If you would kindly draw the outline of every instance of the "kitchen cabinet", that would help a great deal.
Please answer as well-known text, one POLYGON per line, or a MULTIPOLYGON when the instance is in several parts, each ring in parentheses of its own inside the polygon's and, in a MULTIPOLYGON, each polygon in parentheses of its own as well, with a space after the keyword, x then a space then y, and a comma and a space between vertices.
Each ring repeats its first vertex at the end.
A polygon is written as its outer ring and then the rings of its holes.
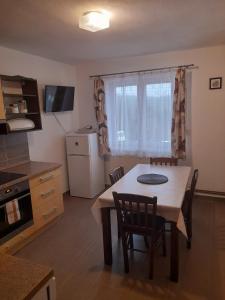
MULTIPOLYGON (((8 253, 12 254, 16 252, 24 246, 30 241, 45 228, 48 224, 52 222, 64 212, 63 198, 61 184, 62 180, 61 175, 61 171, 60 166, 52 170, 41 172, 36 177, 33 173, 29 181, 31 196, 32 207, 33 215, 33 225, 29 227, 6 242, 0 246, 0 253, 8 253)), ((39 163, 43 166, 44 163, 39 163)), ((38 161, 36 164, 38 167, 38 161)))
POLYGON ((40 112, 37 82, 35 79, 18 76, 12 76, 0 75, 0 134, 7 134, 11 132, 24 131, 38 130, 42 129, 41 117, 40 112))
POLYGON ((51 221, 61 214, 62 214, 64 210, 62 194, 61 185, 61 179, 60 168, 52 171, 44 173, 39 176, 32 178, 29 182, 31 193, 33 213, 34 226, 38 229, 44 226, 51 221))
POLYGON ((56 300, 56 282, 53 269, 51 267, 38 264, 28 260, 15 256, 8 255, 3 253, 0 257, 0 300, 12 299, 23 300, 27 299, 34 300, 56 300))
POLYGON ((52 277, 35 295, 30 299, 32 300, 56 300, 56 288, 55 277, 52 277))

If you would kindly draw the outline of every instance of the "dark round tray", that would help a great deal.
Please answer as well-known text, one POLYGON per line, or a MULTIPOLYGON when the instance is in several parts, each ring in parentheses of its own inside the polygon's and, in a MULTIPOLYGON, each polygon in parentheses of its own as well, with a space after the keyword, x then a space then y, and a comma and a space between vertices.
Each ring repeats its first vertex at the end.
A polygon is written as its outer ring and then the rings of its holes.
POLYGON ((142 175, 141 175, 137 177, 137 181, 144 184, 149 184, 153 185, 162 184, 168 182, 168 177, 164 176, 165 175, 155 174, 144 174, 142 175))

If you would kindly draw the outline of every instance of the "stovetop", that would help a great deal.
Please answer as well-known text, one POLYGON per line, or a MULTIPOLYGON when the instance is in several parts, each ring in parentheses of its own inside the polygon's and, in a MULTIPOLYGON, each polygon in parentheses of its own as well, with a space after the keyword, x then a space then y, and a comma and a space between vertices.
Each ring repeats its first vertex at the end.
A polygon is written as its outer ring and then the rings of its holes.
POLYGON ((17 179, 26 176, 23 174, 14 173, 6 172, 1 172, 0 170, 0 185, 3 185, 9 182, 13 181, 17 179))

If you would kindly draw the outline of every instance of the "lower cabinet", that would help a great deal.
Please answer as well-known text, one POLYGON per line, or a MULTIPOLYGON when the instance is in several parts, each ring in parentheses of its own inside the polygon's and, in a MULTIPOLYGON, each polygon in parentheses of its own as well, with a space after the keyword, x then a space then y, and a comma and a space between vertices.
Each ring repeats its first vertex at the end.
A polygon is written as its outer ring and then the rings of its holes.
POLYGON ((55 277, 53 277, 37 292, 31 300, 56 300, 56 288, 55 277))
POLYGON ((58 216, 63 213, 64 209, 61 185, 61 177, 60 170, 59 169, 43 174, 30 180, 30 185, 32 201, 33 215, 34 225, 37 230, 44 226, 53 220, 58 216))
POLYGON ((40 231, 47 225, 63 213, 64 209, 63 202, 63 198, 61 184, 62 181, 61 176, 61 172, 60 168, 59 168, 52 171, 46 172, 38 176, 34 177, 29 180, 31 195, 33 215, 33 220, 34 224, 0 246, 0 253, 8 253, 12 254, 20 249, 33 238, 40 231))

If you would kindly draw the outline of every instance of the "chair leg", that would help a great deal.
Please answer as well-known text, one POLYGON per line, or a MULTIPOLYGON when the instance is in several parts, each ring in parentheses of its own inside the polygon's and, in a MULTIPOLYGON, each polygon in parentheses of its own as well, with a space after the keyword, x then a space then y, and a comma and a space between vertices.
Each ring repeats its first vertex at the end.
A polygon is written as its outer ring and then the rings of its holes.
POLYGON ((148 237, 146 236, 144 236, 144 240, 146 248, 149 248, 148 237))
POLYGON ((187 249, 191 249, 192 232, 192 222, 191 218, 187 221, 186 225, 187 233, 187 237, 188 237, 186 245, 187 249))
POLYGON ((129 239, 130 250, 131 249, 135 248, 134 247, 133 236, 133 234, 130 234, 129 239))
POLYGON ((165 257, 167 252, 166 247, 166 231, 165 226, 164 226, 162 234, 162 240, 163 254, 164 258, 165 257))
POLYGON ((167 232, 171 232, 171 223, 167 221, 165 224, 165 231, 167 232))
POLYGON ((149 264, 150 262, 149 269, 149 279, 153 279, 154 262, 154 250, 155 244, 154 246, 154 242, 151 238, 150 249, 150 254, 149 252, 150 256, 150 260, 149 264))
POLYGON ((122 232, 121 231, 122 243, 123 248, 124 264, 124 269, 125 273, 128 273, 129 271, 129 267, 128 252, 126 238, 124 233, 122 232))
POLYGON ((187 240, 186 245, 187 249, 189 249, 190 251, 191 247, 191 240, 187 240))
POLYGON ((122 238, 121 237, 121 233, 118 221, 117 223, 118 233, 118 239, 122 238))

